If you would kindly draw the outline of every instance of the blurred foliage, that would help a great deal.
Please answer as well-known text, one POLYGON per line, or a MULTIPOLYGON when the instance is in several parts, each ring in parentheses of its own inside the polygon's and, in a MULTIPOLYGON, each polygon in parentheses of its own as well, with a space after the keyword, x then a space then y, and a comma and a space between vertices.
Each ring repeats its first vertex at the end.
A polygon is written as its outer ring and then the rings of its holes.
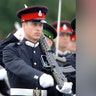
MULTIPOLYGON (((16 13, 16 12, 22 8, 24 8, 24 4, 29 5, 27 6, 36 5, 44 5, 48 7, 48 12, 46 16, 47 22, 51 24, 52 23, 55 21, 57 21, 58 17, 58 10, 59 0, 2 0, 2 2, 0 4, 0 39, 6 38, 4 37, 7 36, 9 32, 10 32, 15 29, 14 25, 15 21, 19 22, 21 21, 17 18, 16 13)), ((63 19, 69 20, 71 21, 76 15, 76 0, 62 0, 62 4, 61 15, 61 20, 65 20, 63 19)))

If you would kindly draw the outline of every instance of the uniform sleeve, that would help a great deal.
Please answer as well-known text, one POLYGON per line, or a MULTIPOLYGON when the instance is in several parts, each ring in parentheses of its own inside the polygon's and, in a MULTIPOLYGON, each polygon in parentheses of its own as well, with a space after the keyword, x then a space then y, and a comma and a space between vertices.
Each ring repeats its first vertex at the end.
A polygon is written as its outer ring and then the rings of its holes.
POLYGON ((72 65, 72 67, 76 69, 76 58, 75 54, 70 54, 66 56, 67 62, 65 62, 65 65, 72 65))
POLYGON ((20 41, 11 33, 8 37, 3 40, 0 41, 0 66, 1 64, 4 68, 4 65, 2 61, 2 52, 3 48, 9 44, 9 43, 18 42, 20 41))
POLYGON ((39 78, 42 74, 44 73, 38 70, 33 68, 29 65, 23 60, 20 58, 19 57, 17 50, 17 48, 14 48, 14 46, 10 44, 9 46, 8 44, 8 46, 4 48, 3 53, 3 61, 7 70, 11 72, 13 72, 11 73, 16 75, 16 76, 26 80, 30 82, 31 80, 31 82, 35 80, 36 81, 37 79, 37 83, 39 78))

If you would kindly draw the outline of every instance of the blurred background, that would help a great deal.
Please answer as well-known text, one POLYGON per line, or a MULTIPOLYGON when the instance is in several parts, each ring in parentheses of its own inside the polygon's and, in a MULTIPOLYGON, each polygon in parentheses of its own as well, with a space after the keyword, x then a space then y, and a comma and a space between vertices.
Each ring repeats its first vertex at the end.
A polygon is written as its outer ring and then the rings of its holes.
MULTIPOLYGON (((2 0, 2 2, 0 4, 0 39, 1 39, 5 38, 8 34, 9 33, 11 32, 15 29, 14 24, 16 21, 20 23, 20 21, 16 15, 16 13, 19 9, 24 8, 24 4, 28 5, 26 6, 35 5, 43 5, 47 6, 49 10, 48 9, 48 13, 46 19, 49 24, 54 23, 52 22, 57 21, 58 17, 58 10, 59 0, 2 0)), ((76 0, 62 0, 61 16, 61 20, 62 20, 66 19, 71 21, 76 15, 76 0)))

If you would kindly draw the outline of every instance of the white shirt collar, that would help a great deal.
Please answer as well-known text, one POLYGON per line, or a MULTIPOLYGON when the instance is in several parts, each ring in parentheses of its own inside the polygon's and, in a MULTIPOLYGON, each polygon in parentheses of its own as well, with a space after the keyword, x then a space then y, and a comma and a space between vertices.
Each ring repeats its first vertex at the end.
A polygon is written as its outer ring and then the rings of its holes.
POLYGON ((67 54, 71 52, 68 50, 62 51, 58 50, 58 54, 62 55, 66 55, 67 54))
POLYGON ((34 48, 38 46, 39 44, 39 42, 33 43, 29 41, 25 41, 25 44, 31 47, 35 47, 34 48))

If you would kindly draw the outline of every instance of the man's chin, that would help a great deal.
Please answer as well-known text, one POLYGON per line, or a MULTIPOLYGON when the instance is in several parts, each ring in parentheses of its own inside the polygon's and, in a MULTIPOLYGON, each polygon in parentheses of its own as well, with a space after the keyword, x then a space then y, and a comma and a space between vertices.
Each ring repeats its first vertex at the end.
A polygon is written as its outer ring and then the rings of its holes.
POLYGON ((38 40, 40 39, 40 36, 38 36, 33 39, 38 40))

